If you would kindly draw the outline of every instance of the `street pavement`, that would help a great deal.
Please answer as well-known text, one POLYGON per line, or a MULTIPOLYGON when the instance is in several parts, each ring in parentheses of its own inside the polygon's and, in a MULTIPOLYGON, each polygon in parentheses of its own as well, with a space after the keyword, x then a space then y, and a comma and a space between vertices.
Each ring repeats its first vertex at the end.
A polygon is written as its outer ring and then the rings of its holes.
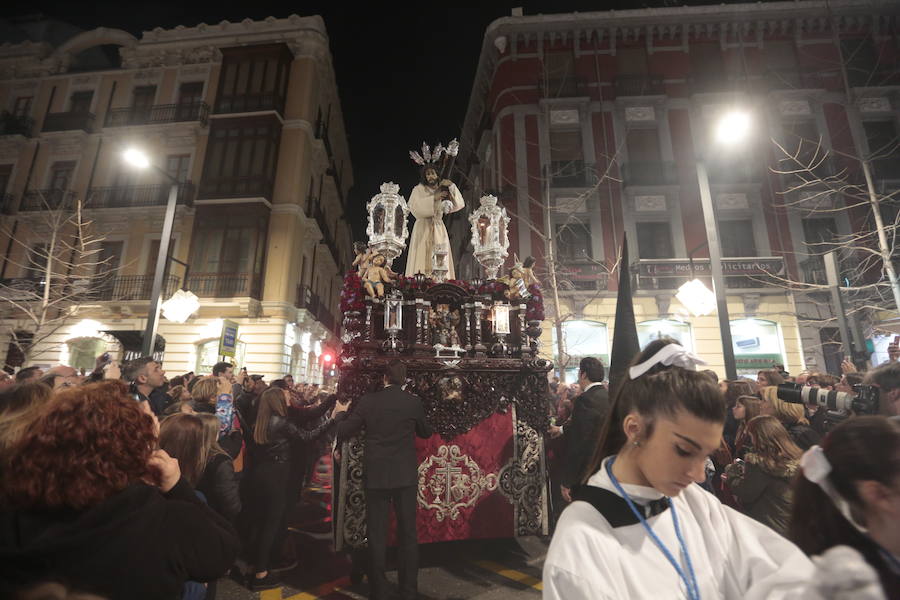
MULTIPOLYGON (((506 539, 459 541, 420 546, 419 595, 422 600, 460 600, 467 599, 490 600, 528 598, 535 599, 541 596, 541 572, 550 538, 524 537, 506 539)), ((350 563, 346 554, 333 552, 330 515, 330 466, 323 460, 316 469, 319 476, 312 487, 307 488, 291 519, 290 540, 298 560, 296 568, 280 573, 284 586, 254 593, 246 588, 239 568, 219 581, 215 600, 279 600, 356 599, 369 598, 367 581, 355 585, 350 582, 350 563)), ((388 579, 396 587, 397 576, 392 549, 388 556, 388 579)))

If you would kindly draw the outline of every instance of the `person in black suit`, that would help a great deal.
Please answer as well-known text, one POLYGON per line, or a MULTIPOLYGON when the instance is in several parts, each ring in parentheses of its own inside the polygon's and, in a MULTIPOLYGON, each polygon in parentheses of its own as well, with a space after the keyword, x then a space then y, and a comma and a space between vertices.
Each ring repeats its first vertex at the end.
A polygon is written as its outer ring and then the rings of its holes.
POLYGON ((550 431, 552 437, 564 436, 566 444, 566 453, 561 482, 562 497, 571 503, 570 488, 579 482, 591 456, 599 428, 608 413, 610 403, 607 390, 601 385, 605 372, 602 362, 592 357, 585 357, 580 361, 578 382, 583 392, 574 399, 572 415, 564 425, 559 427, 551 426, 550 431))
MULTIPOLYGON (((337 438, 339 442, 356 434, 364 427, 366 431, 364 458, 364 482, 367 500, 367 523, 369 550, 371 597, 377 599, 387 598, 387 580, 385 576, 389 506, 392 501, 398 525, 398 538, 400 555, 398 568, 401 597, 405 599, 415 598, 417 594, 418 551, 416 525, 418 462, 415 445, 415 435, 425 439, 432 435, 432 430, 426 419, 421 399, 401 389, 406 380, 406 365, 396 358, 388 364, 384 378, 385 389, 361 397, 353 411, 338 416, 337 438)), ((343 405, 338 404, 337 411, 343 410, 343 405)))

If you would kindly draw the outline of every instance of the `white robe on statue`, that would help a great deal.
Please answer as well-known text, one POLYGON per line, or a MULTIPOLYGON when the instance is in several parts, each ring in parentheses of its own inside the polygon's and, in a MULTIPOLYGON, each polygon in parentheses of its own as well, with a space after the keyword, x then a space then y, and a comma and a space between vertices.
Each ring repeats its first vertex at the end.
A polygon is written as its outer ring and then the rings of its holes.
MULTIPOLYGON (((445 243, 449 251, 449 238, 443 219, 435 219, 435 193, 421 183, 414 187, 410 195, 408 204, 410 211, 416 219, 413 228, 408 246, 409 250, 406 265, 406 276, 412 276, 419 272, 426 274, 432 274, 432 253, 435 243, 445 243)), ((451 184, 449 192, 449 210, 445 210, 444 215, 461 210, 465 205, 463 197, 455 184, 451 184)), ((452 257, 449 253, 447 259, 449 269, 446 279, 455 279, 455 272, 452 257)))
MULTIPOLYGON (((809 558, 793 544, 766 526, 726 506, 698 485, 691 485, 673 499, 680 527, 694 570, 702 599, 780 600, 822 598, 809 584, 817 571, 809 558)), ((543 571, 543 599, 549 600, 688 599, 686 587, 675 570, 639 523, 614 528, 590 503, 575 500, 562 514, 551 542, 543 571)), ((671 509, 646 519, 648 524, 684 569, 685 563, 674 530, 671 509)), ((663 497, 654 488, 623 484, 623 488, 638 506, 663 497)), ((604 466, 588 480, 588 484, 616 493, 604 466)))

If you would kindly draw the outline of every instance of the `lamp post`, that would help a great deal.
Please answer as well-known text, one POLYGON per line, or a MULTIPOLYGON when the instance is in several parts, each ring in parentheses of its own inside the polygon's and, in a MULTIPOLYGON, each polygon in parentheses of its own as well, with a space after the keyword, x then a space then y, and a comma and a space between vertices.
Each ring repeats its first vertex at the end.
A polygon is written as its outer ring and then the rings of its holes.
MULTIPOLYGON (((142 356, 153 356, 154 345, 159 319, 163 280, 168 258, 168 252, 174 221, 179 182, 168 173, 157 167, 153 166, 156 171, 164 175, 171 182, 154 274, 153 284, 151 290, 150 305, 147 322, 143 338, 142 351, 142 356)), ((152 166, 146 154, 136 148, 130 148, 124 152, 123 159, 132 166, 141 169, 145 169, 152 166)))
MULTIPOLYGON (((695 163, 700 191, 700 197, 709 248, 711 270, 721 337, 726 378, 732 380, 737 379, 737 372, 727 304, 727 293, 723 271, 720 240, 705 160, 701 159, 695 163)), ((734 145, 744 140, 750 131, 751 121, 746 112, 733 111, 726 114, 717 122, 715 130, 715 141, 720 145, 734 145)))

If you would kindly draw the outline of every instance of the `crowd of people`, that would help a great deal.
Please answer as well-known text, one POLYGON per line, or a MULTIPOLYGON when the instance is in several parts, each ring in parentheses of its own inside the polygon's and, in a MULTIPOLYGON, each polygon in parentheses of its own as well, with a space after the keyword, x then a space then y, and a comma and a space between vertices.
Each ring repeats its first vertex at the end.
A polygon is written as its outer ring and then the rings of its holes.
MULTIPOLYGON (((778 368, 759 371, 757 378, 719 381, 713 371, 697 369, 705 363, 670 339, 652 341, 635 359, 612 395, 606 388, 603 362, 591 357, 580 361, 577 385, 552 381, 552 423, 549 429, 555 528, 544 567, 544 596, 551 599, 672 597, 705 598, 831 598, 900 597, 900 376, 896 352, 889 363, 862 373, 845 361, 841 377, 809 372, 792 377, 778 368), (845 399, 876 390, 878 415, 789 400, 785 382, 846 394, 845 399)), ((98 363, 94 372, 83 376, 70 367, 26 368, 0 383, 0 597, 67 597, 59 589, 111 598, 215 599, 217 579, 231 572, 256 591, 279 585, 279 573, 298 564, 287 535, 289 517, 332 435, 340 441, 366 429, 364 464, 368 516, 368 574, 373 598, 386 598, 385 559, 391 503, 396 514, 401 597, 417 598, 418 555, 415 526, 417 467, 414 438, 433 435, 420 399, 404 390, 407 366, 399 359, 387 364, 383 390, 360 398, 351 408, 315 385, 295 384, 290 376, 270 382, 222 361, 204 376, 188 373, 169 379, 159 362, 146 357, 122 365, 98 363)))
POLYGON ((679 597, 760 598, 900 598, 900 392, 900 366, 895 348, 889 362, 862 374, 846 360, 841 377, 808 371, 793 377, 779 368, 760 371, 757 378, 719 381, 714 371, 697 369, 705 363, 669 339, 651 342, 635 360, 612 398, 603 387, 604 370, 597 358, 582 359, 577 385, 553 382, 551 478, 562 506, 554 514, 558 519, 544 569, 544 597, 554 599, 671 597, 672 590, 682 590, 679 597), (807 403, 786 401, 792 394, 778 389, 788 383, 849 394, 836 404, 856 406, 851 399, 866 386, 877 391, 879 416, 821 406, 806 389, 807 403), (817 572, 809 557, 823 555, 817 572), (839 597, 840 587, 853 593, 839 597))
POLYGON ((83 376, 70 367, 25 368, 0 383, 0 598, 64 598, 69 591, 107 598, 214 600, 217 580, 230 572, 255 591, 279 586, 279 573, 297 566, 296 551, 287 538, 289 517, 333 433, 334 416, 347 409, 315 384, 295 384, 290 375, 270 382, 222 361, 207 375, 188 373, 168 379, 160 363, 145 357, 120 366, 100 359, 94 372, 83 376))

